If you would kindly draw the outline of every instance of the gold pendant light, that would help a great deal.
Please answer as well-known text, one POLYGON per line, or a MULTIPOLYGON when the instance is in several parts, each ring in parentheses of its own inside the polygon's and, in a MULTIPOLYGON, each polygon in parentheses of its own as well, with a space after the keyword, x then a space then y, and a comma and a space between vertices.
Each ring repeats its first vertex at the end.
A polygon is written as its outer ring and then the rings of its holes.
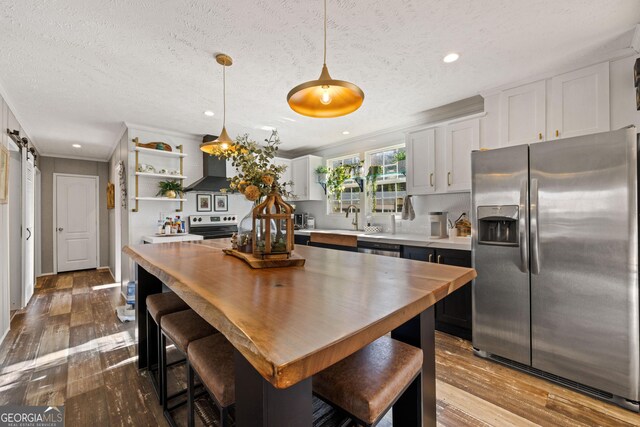
POLYGON ((212 141, 203 142, 200 146, 201 150, 212 155, 220 155, 234 147, 234 143, 229 136, 226 129, 226 81, 225 68, 232 65, 232 58, 224 54, 218 54, 215 58, 218 63, 223 66, 223 128, 218 138, 212 141))
POLYGON ((306 116, 320 118, 329 118, 343 116, 352 113, 362 105, 364 98, 364 93, 357 85, 345 81, 331 79, 326 64, 326 41, 327 23, 326 0, 324 0, 324 60, 321 74, 318 79, 303 83, 295 87, 288 93, 287 98, 290 107, 298 113, 306 116))

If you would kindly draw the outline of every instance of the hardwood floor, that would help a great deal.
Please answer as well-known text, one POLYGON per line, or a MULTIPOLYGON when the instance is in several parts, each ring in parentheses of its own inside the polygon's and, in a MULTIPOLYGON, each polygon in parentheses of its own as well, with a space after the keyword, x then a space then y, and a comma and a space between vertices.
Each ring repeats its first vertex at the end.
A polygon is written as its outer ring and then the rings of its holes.
MULTIPOLYGON (((0 348, 0 404, 49 405, 65 405, 67 426, 146 426, 167 425, 147 375, 136 370, 135 333, 133 323, 120 323, 115 315, 115 307, 121 304, 120 288, 106 271, 83 271, 44 277, 38 280, 36 292, 27 308, 16 313, 12 321, 12 328, 0 348)), ((566 389, 543 380, 473 356, 469 342, 439 333, 436 337, 438 418, 440 426, 553 426, 625 426, 640 425, 639 415, 566 389)), ((212 408, 202 399, 198 405, 199 425, 214 425, 212 408)), ((171 373, 173 383, 182 386, 184 382, 179 369, 171 373)), ((175 418, 182 420, 185 414, 179 412, 175 418)), ((387 417, 380 425, 391 425, 387 417)))

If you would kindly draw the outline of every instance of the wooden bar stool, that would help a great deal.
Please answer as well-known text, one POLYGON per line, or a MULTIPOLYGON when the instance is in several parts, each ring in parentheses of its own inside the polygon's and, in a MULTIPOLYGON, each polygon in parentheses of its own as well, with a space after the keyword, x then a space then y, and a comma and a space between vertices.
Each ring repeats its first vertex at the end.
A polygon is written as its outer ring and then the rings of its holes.
POLYGON ((188 411, 188 426, 193 427, 195 423, 194 401, 195 397, 194 372, 199 377, 202 384, 212 397, 220 412, 220 427, 226 427, 228 408, 235 403, 235 383, 234 346, 221 334, 216 334, 205 338, 194 341, 188 347, 187 355, 188 411))
POLYGON ((186 357, 189 345, 195 341, 217 333, 218 331, 194 311, 190 309, 162 316, 160 324, 161 334, 161 348, 160 359, 161 381, 161 400, 165 417, 171 426, 176 425, 171 415, 171 411, 180 406, 186 403, 186 400, 169 407, 169 400, 187 392, 187 388, 171 396, 167 396, 168 385, 167 382, 167 367, 166 360, 167 356, 166 345, 167 337, 173 342, 177 350, 179 351, 186 357))
MULTIPOLYGON (((149 372, 152 384, 161 405, 162 403, 160 390, 161 388, 161 379, 159 373, 158 364, 160 352, 160 330, 159 326, 162 317, 169 314, 189 309, 189 306, 173 292, 167 292, 150 295, 146 298, 147 310, 147 320, 146 324, 147 338, 147 368, 149 372)), ((183 361, 178 361, 177 364, 183 361)))
POLYGON ((422 350, 405 343, 383 336, 357 352, 317 374, 313 378, 313 392, 324 401, 345 411, 359 424, 370 426, 377 424, 402 394, 417 378, 421 371, 423 360, 422 350))

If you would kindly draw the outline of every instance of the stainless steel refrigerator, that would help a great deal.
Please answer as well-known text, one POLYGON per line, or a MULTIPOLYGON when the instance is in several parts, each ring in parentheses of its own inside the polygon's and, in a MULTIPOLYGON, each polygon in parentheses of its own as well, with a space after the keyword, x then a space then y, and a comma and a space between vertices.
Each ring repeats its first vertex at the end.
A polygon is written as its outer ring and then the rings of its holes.
POLYGON ((640 372, 640 356, 638 254, 638 142, 635 126, 621 130, 567 139, 472 153, 472 258, 478 276, 473 285, 473 344, 476 354, 516 367, 638 411, 640 372))

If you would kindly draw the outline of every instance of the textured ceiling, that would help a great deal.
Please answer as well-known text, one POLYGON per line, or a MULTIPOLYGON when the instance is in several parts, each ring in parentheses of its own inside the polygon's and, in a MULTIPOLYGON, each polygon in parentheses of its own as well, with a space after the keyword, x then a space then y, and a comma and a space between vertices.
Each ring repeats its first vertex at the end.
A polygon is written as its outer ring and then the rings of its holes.
POLYGON ((262 126, 278 127, 285 150, 301 149, 324 145, 407 122, 422 111, 477 94, 478 90, 518 80, 584 59, 640 21, 640 3, 636 0, 373 0, 363 1, 329 0, 328 66, 333 78, 356 82, 367 94, 363 105, 356 113, 338 119, 313 119, 300 116, 289 109, 285 97, 291 87, 320 75, 322 57, 322 0, 134 0, 30 0, 16 1, 0 0, 0 32, 1 36, 0 79, 23 124, 43 153, 107 159, 124 121, 192 133, 217 133, 221 127, 221 70, 212 57, 220 51, 232 56, 235 64, 227 71, 228 129, 232 135, 249 130, 257 140, 267 135, 262 126), (460 61, 444 65, 441 58, 451 50, 461 54, 460 61), (215 118, 204 117, 203 110, 215 110, 215 118), (69 147, 76 141, 84 146, 80 152, 69 147))

